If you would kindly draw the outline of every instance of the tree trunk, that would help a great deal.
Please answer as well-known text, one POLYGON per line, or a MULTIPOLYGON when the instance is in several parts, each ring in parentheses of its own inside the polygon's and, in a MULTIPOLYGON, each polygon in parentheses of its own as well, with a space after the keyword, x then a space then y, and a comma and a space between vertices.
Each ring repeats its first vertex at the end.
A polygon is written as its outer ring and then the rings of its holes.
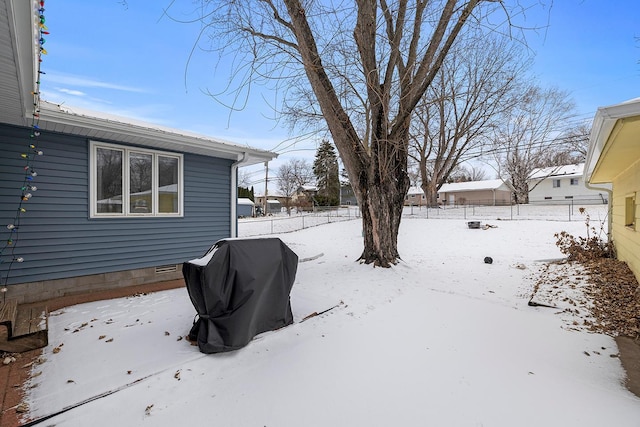
POLYGON ((340 100, 325 68, 301 0, 282 0, 292 21, 282 24, 295 35, 295 48, 299 54, 311 87, 360 203, 362 214, 364 249, 359 259, 365 263, 388 267, 398 262, 397 238, 405 197, 410 184, 407 168, 410 118, 415 107, 431 83, 460 30, 480 0, 469 0, 460 5, 454 0, 446 1, 426 51, 419 53, 419 38, 427 2, 418 2, 415 12, 416 20, 413 24, 413 36, 408 36, 409 50, 405 57, 401 52, 403 28, 411 26, 406 22, 408 2, 400 2, 395 23, 387 8, 381 8, 387 27, 390 49, 387 65, 378 56, 378 3, 368 0, 357 0, 356 22, 353 34, 365 83, 368 115, 365 136, 358 133, 340 100), (454 20, 457 5, 461 7, 459 14, 454 20), (392 108, 392 102, 397 104, 397 108, 392 108))
POLYGON ((376 266, 387 267, 396 264, 400 257, 397 246, 397 238, 402 215, 404 199, 409 186, 408 176, 403 184, 402 179, 396 180, 390 179, 368 184, 364 179, 360 184, 362 221, 364 244, 364 249, 359 259, 362 262, 368 264, 372 263, 376 266))
POLYGON ((437 198, 437 192, 436 183, 431 180, 423 181, 421 188, 425 196, 428 207, 437 207, 438 203, 437 198))

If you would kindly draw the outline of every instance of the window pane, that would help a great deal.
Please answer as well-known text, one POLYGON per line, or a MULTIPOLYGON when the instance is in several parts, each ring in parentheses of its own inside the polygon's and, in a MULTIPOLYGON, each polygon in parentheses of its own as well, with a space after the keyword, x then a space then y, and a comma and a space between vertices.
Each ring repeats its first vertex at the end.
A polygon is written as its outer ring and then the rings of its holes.
POLYGON ((119 150, 108 149, 104 148, 97 148, 96 153, 96 165, 97 169, 96 173, 97 185, 97 213, 123 213, 122 203, 123 165, 123 152, 119 150))
POLYGON ((130 213, 152 213, 152 155, 148 154, 131 152, 129 156, 129 189, 130 195, 129 199, 130 203, 130 213))
POLYGON ((631 196, 625 197, 625 226, 630 227, 635 227, 636 208, 635 201, 635 195, 631 196))
POLYGON ((158 156, 158 166, 159 170, 158 175, 159 189, 158 187, 159 207, 159 213, 179 213, 179 208, 178 204, 179 200, 178 194, 179 182, 178 178, 179 172, 179 158, 168 157, 158 156))

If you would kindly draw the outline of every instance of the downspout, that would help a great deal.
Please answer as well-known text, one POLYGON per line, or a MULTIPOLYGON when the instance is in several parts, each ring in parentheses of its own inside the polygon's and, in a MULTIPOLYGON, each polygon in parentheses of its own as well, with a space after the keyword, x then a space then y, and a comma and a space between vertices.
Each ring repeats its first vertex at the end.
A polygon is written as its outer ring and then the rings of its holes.
POLYGON ((610 113, 606 108, 599 108, 595 115, 589 140, 589 145, 586 156, 585 161, 583 177, 585 187, 592 190, 598 191, 602 190, 608 193, 607 226, 607 237, 609 242, 613 244, 612 233, 613 222, 612 219, 613 190, 606 188, 593 185, 590 182, 598 160, 601 155, 605 145, 617 120, 610 113))
POLYGON ((603 187, 599 187, 591 185, 586 179, 584 183, 586 188, 597 191, 604 191, 608 193, 608 198, 607 202, 608 206, 607 211, 607 238, 609 242, 613 242, 612 237, 612 228, 613 224, 612 219, 612 204, 613 190, 603 187))
POLYGON ((237 171, 240 164, 244 163, 247 157, 246 152, 242 152, 242 157, 231 165, 231 198, 230 202, 231 208, 231 220, 230 224, 231 238, 237 237, 237 228, 238 224, 237 217, 237 171))

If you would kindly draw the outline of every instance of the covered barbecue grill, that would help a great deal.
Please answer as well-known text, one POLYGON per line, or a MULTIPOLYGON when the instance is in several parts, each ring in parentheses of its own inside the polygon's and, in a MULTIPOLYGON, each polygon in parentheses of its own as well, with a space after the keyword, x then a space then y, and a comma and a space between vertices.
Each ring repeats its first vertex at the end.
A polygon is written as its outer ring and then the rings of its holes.
POLYGON ((289 298, 297 270, 298 256, 278 238, 260 238, 258 239, 228 239, 219 241, 201 258, 183 263, 183 273, 189 295, 197 313, 193 326, 189 335, 190 339, 197 342, 202 353, 217 353, 238 349, 248 344, 254 336, 263 332, 278 329, 294 322, 289 298))

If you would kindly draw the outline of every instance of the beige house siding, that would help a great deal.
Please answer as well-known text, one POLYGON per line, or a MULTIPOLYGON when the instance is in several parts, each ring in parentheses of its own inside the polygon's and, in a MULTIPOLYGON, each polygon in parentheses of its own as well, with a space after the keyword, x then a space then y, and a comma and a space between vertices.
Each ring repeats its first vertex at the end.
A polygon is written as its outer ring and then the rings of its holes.
POLYGON ((640 281, 640 204, 640 159, 637 162, 618 176, 613 182, 612 213, 612 236, 616 249, 618 259, 626 262, 634 273, 637 279, 640 281), (625 220, 626 198, 635 195, 635 227, 625 226, 625 220))
POLYGON ((610 236, 616 248, 617 257, 628 264, 640 282, 640 225, 639 221, 640 207, 640 139, 640 97, 611 106, 598 108, 593 123, 585 165, 585 177, 590 186, 599 187, 612 183, 612 193, 610 202, 611 212, 609 219, 610 236))
POLYGON ((447 205, 493 205, 495 201, 495 205, 504 205, 510 203, 511 194, 509 191, 497 190, 474 190, 472 191, 463 191, 457 192, 441 193, 440 198, 441 202, 447 205))
POLYGON ((410 194, 406 194, 404 202, 404 206, 427 206, 427 202, 424 193, 414 194, 416 193, 412 193, 410 194))

